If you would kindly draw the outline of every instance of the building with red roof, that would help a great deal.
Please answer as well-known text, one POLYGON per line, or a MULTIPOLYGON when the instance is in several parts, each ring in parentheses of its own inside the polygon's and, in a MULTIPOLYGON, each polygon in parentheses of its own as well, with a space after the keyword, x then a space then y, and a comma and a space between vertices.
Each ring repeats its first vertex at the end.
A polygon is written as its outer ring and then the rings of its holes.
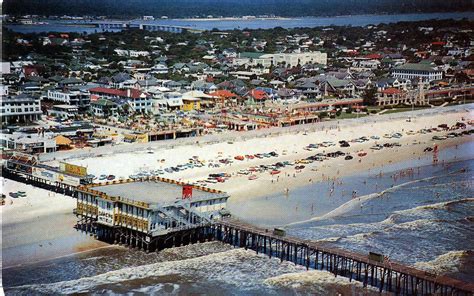
POLYGON ((225 105, 230 104, 228 103, 236 104, 239 97, 238 95, 228 90, 217 90, 208 94, 211 95, 209 96, 215 97, 215 101, 225 105))
POLYGON ((267 93, 265 91, 257 89, 253 89, 247 93, 246 96, 251 102, 263 102, 270 98, 269 97, 267 93))
POLYGON ((404 91, 401 90, 396 88, 391 87, 382 90, 378 92, 377 99, 377 104, 382 106, 389 105, 409 104, 410 102, 409 98, 404 91))

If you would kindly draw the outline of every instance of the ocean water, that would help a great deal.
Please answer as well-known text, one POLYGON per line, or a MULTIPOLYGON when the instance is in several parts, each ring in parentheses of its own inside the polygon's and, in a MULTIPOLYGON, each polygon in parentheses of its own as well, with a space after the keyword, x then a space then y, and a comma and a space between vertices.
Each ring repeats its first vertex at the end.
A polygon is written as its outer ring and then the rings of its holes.
MULTIPOLYGON (((474 189, 473 184, 474 158, 472 154, 474 143, 467 143, 455 148, 441 150, 439 163, 432 166, 430 156, 411 162, 402 162, 383 167, 381 176, 379 169, 340 179, 334 185, 328 181, 312 184, 289 193, 267 196, 250 200, 244 204, 230 204, 231 209, 238 217, 263 226, 283 225, 290 235, 311 239, 362 253, 372 251, 385 254, 394 260, 433 272, 446 274, 467 281, 474 281, 474 189)), ((3 282, 7 295, 99 294, 104 295, 173 295, 196 294, 231 295, 332 295, 338 293, 345 295, 376 295, 376 291, 362 289, 358 283, 320 271, 307 271, 303 267, 261 255, 249 250, 237 249, 219 242, 210 242, 171 249, 150 254, 115 246, 86 253, 3 270, 3 282)))
MULTIPOLYGON (((363 26, 371 24, 375 25, 383 23, 393 23, 403 21, 418 21, 436 19, 460 19, 465 18, 470 19, 474 18, 472 12, 447 12, 445 13, 424 13, 402 14, 374 15, 353 15, 333 17, 308 17, 296 18, 274 19, 264 19, 212 20, 214 19, 206 20, 171 19, 149 21, 149 23, 172 26, 179 26, 202 30, 211 30, 215 28, 222 30, 247 29, 269 29, 277 27, 289 28, 304 27, 345 26, 363 26)), ((97 28, 74 25, 73 21, 65 21, 45 20, 49 24, 39 25, 6 25, 6 27, 15 31, 23 33, 57 32, 98 33, 102 30, 97 28)), ((116 32, 121 31, 116 29, 107 29, 110 31, 116 32)), ((85 26, 89 23, 84 22, 85 26)))

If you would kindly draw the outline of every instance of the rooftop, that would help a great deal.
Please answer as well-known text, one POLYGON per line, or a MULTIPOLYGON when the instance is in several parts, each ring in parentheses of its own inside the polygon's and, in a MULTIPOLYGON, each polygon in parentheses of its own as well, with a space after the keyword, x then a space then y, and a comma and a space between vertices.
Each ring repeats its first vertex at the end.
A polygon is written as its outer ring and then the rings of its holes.
MULTIPOLYGON (((144 202, 153 205, 165 206, 182 200, 182 185, 157 181, 138 181, 136 182, 130 182, 107 185, 95 186, 91 189, 105 193, 110 196, 125 198, 135 201, 144 202)), ((222 196, 223 193, 215 192, 208 192, 194 187, 191 201, 202 200, 222 196)))
POLYGON ((395 68, 395 69, 400 70, 423 71, 430 72, 436 71, 435 69, 428 64, 424 63, 407 63, 405 64, 404 64, 395 68))

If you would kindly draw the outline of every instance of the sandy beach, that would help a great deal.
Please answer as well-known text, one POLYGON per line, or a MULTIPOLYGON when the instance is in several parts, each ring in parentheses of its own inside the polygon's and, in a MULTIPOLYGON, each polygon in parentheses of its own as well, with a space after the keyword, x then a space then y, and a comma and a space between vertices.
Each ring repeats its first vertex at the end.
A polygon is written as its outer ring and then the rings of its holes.
POLYGON ((26 264, 71 254, 104 246, 104 244, 78 232, 73 227, 77 221, 72 212, 76 205, 75 198, 59 194, 7 179, 1 177, 2 190, 7 197, 4 206, 0 207, 2 238, 2 269, 17 265, 26 264), (26 197, 12 198, 7 193, 21 191, 26 192, 26 197))
MULTIPOLYGON (((105 155, 101 157, 76 159, 67 160, 72 163, 88 167, 88 172, 97 176, 104 174, 125 178, 142 170, 155 170, 187 163, 191 157, 197 157, 205 162, 206 166, 173 173, 166 173, 161 176, 188 182, 204 180, 212 173, 226 173, 233 176, 224 183, 209 184, 209 187, 229 192, 233 201, 242 200, 267 194, 278 193, 328 178, 332 179, 353 174, 358 171, 379 170, 384 165, 426 155, 425 148, 438 144, 440 149, 472 140, 472 135, 440 141, 432 141, 433 135, 445 135, 447 131, 441 131, 424 134, 417 133, 409 135, 405 132, 436 127, 440 124, 447 124, 451 126, 462 119, 472 119, 472 114, 463 110, 455 113, 434 114, 416 118, 408 122, 405 118, 391 121, 370 122, 356 126, 339 125, 335 122, 329 129, 306 133, 299 131, 293 134, 285 134, 241 141, 189 146, 178 146, 171 149, 155 149, 123 154, 105 155), (239 175, 238 172, 253 166, 268 165, 284 161, 294 162, 319 153, 335 152, 340 151, 355 157, 351 160, 346 160, 342 157, 306 164, 304 169, 298 170, 291 166, 282 168, 280 174, 272 176, 267 172, 256 174, 258 179, 250 181, 247 175, 239 175), (337 143, 342 140, 348 141, 363 136, 377 136, 381 139, 360 143, 350 143, 351 147, 341 148, 337 143), (268 153, 272 151, 279 153, 278 157, 235 160, 234 156, 261 153, 268 153), (305 149, 308 144, 330 141, 337 145, 330 147, 322 147, 309 151, 305 149), (402 146, 377 150, 370 150, 371 145, 384 143, 398 143, 402 146), (217 167, 208 167, 208 163, 216 163, 223 158, 231 159, 233 163, 217 167), (387 139, 382 136, 397 132, 404 135, 399 139, 387 139), (356 155, 361 151, 368 153, 363 158, 356 155)), ((56 160, 50 164, 57 165, 56 160)))

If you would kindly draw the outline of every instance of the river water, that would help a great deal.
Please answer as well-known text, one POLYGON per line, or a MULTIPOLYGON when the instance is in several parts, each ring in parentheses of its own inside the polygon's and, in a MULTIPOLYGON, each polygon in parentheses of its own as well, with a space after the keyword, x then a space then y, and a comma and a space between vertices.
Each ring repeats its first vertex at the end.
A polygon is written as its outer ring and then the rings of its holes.
MULTIPOLYGON (((229 207, 238 217, 263 226, 283 225, 291 235, 323 242, 362 253, 370 251, 382 253, 395 260, 434 272, 446 274, 467 281, 474 281, 474 196, 473 192, 474 142, 470 142, 440 151, 440 162, 433 166, 429 155, 418 160, 396 163, 383 168, 340 179, 333 186, 332 181, 315 183, 289 193, 261 197, 237 204, 230 200, 229 207)), ((304 295, 309 294, 376 295, 375 291, 361 289, 359 284, 319 271, 306 271, 303 267, 258 255, 251 250, 235 249, 218 241, 165 250, 150 254, 115 246, 63 258, 3 270, 3 283, 9 295, 99 294, 104 295, 130 294, 139 295, 170 295, 195 294, 231 295, 304 295)))
MULTIPOLYGON (((161 19, 153 21, 146 21, 149 23, 171 26, 179 26, 202 30, 211 30, 215 28, 219 30, 250 29, 269 29, 277 27, 289 28, 304 27, 345 26, 365 26, 371 24, 375 25, 383 23, 393 23, 403 21, 418 21, 436 19, 463 19, 461 18, 474 19, 473 12, 447 12, 445 13, 427 13, 405 14, 373 15, 353 15, 333 17, 307 17, 295 18, 273 19, 234 19, 230 20, 224 19, 220 20, 210 19, 191 20, 187 19, 161 19)), ((49 24, 35 25, 6 25, 6 27, 15 31, 23 33, 58 32, 98 33, 103 31, 95 27, 79 26, 77 21, 44 20, 49 24)), ((107 29, 110 31, 120 31, 120 29, 107 29)), ((91 24, 87 22, 82 22, 83 25, 91 24)), ((144 22, 136 20, 132 22, 144 22)))

